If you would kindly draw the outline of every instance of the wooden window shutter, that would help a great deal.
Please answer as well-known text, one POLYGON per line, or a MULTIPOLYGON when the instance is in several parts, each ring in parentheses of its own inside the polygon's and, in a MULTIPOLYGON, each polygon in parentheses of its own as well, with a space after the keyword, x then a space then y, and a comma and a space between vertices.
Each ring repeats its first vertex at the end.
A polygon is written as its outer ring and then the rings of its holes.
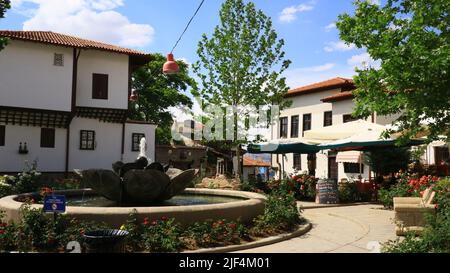
POLYGON ((93 76, 92 97, 94 99, 100 99, 107 100, 108 98, 108 82, 109 78, 107 74, 98 74, 94 73, 93 76))
POLYGON ((5 146, 5 126, 0 126, 0 146, 5 146))
POLYGON ((55 129, 49 128, 41 128, 41 145, 40 143, 41 148, 55 148, 55 129))

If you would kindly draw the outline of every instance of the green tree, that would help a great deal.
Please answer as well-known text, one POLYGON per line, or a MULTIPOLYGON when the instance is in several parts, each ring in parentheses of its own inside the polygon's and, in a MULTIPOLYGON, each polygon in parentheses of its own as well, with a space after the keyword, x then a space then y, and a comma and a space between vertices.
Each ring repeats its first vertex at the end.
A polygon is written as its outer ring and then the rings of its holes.
MULTIPOLYGON (((193 95, 200 97, 203 107, 213 105, 222 107, 229 106, 252 106, 257 108, 264 105, 278 104, 281 109, 289 105, 289 101, 283 100, 283 96, 288 90, 285 80, 281 75, 290 65, 290 61, 285 59, 285 54, 283 50, 284 40, 279 39, 273 27, 271 18, 266 16, 261 10, 257 10, 254 3, 250 2, 245 4, 243 0, 228 0, 223 3, 220 12, 220 24, 216 26, 211 38, 204 34, 198 46, 199 61, 193 65, 194 71, 200 79, 202 85, 193 91, 193 95)), ((234 145, 238 162, 240 162, 240 146, 246 141, 238 141, 238 129, 243 124, 239 124, 237 117, 248 117, 249 113, 244 110, 237 113, 232 114, 234 122, 234 145)), ((238 163, 237 178, 240 179, 241 167, 238 163)), ((245 130, 240 130, 239 134, 245 134, 245 130)))
MULTIPOLYGON (((0 19, 3 18, 4 18, 6 11, 7 10, 11 7, 10 2, 10 0, 0 0, 0 19)), ((0 50, 4 49, 4 48, 7 44, 7 39, 2 37, 0 37, 0 50)))
POLYGON ((409 148, 401 147, 394 148, 381 148, 372 150, 364 154, 364 158, 365 164, 369 165, 375 173, 377 177, 381 181, 381 176, 387 175, 391 174, 394 178, 394 174, 400 170, 407 170, 409 164, 411 160, 411 153, 409 148))
POLYGON ((428 122, 427 131, 433 139, 444 134, 450 142, 450 38, 450 2, 446 0, 387 0, 386 5, 377 5, 370 1, 355 0, 356 11, 354 15, 344 14, 340 15, 337 24, 341 39, 348 43, 353 43, 359 48, 366 48, 372 58, 381 62, 381 67, 358 70, 355 79, 357 89, 355 93, 357 107, 354 114, 367 117, 373 112, 384 115, 401 113, 397 122, 399 129, 403 134, 402 140, 406 140, 423 130, 419 124, 424 122, 428 122))
POLYGON ((185 106, 191 108, 193 104, 190 98, 184 93, 190 88, 195 87, 196 83, 194 79, 189 76, 189 69, 187 64, 182 61, 177 61, 180 68, 180 72, 172 75, 165 75, 162 71, 163 64, 166 62, 166 58, 160 54, 154 54, 151 62, 134 72, 132 79, 132 89, 138 93, 138 102, 132 102, 130 118, 153 123, 159 126, 156 131, 156 140, 158 144, 168 144, 171 140, 171 127, 173 123, 172 115, 169 110, 170 107, 181 107, 185 106))

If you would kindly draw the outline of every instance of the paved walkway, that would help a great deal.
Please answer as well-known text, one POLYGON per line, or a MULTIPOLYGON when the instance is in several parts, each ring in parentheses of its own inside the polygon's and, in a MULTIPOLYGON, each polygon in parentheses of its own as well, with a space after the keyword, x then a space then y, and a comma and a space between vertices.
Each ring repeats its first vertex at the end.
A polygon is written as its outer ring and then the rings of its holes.
POLYGON ((279 243, 258 248, 242 251, 242 253, 362 253, 373 252, 368 248, 371 242, 378 242, 382 243, 396 238, 395 233, 395 226, 393 222, 394 213, 391 211, 383 210, 381 205, 374 205, 366 204, 364 205, 343 207, 323 208, 317 208, 307 209, 303 211, 303 216, 309 220, 313 225, 313 229, 308 233, 303 236, 279 243))

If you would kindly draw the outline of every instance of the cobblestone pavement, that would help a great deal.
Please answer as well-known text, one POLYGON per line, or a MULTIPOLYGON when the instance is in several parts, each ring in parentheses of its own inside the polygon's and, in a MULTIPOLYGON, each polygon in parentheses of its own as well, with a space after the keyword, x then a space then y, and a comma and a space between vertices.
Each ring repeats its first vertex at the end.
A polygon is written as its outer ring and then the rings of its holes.
POLYGON ((395 236, 394 212, 386 210, 380 205, 365 204, 356 206, 325 208, 317 208, 307 209, 301 214, 313 224, 313 229, 308 233, 300 237, 279 243, 258 248, 242 251, 242 253, 361 253, 376 252, 378 243, 381 243, 398 238, 395 236))

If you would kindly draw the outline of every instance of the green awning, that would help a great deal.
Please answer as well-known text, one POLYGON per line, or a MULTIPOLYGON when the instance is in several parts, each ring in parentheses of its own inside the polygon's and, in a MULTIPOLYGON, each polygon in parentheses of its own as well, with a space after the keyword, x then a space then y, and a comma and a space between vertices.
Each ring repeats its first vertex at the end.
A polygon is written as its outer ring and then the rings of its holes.
POLYGON ((292 153, 305 154, 318 153, 321 149, 316 145, 312 145, 301 142, 295 142, 291 143, 275 143, 253 144, 248 145, 248 152, 254 154, 288 154, 292 153))
MULTIPOLYGON (((396 140, 377 140, 375 141, 352 141, 336 143, 323 144, 318 146, 320 150, 345 149, 348 150, 370 150, 371 148, 388 147, 392 147, 396 146, 396 140)), ((427 142, 424 140, 420 140, 414 139, 416 140, 411 140, 403 146, 415 146, 424 144, 427 142)))

